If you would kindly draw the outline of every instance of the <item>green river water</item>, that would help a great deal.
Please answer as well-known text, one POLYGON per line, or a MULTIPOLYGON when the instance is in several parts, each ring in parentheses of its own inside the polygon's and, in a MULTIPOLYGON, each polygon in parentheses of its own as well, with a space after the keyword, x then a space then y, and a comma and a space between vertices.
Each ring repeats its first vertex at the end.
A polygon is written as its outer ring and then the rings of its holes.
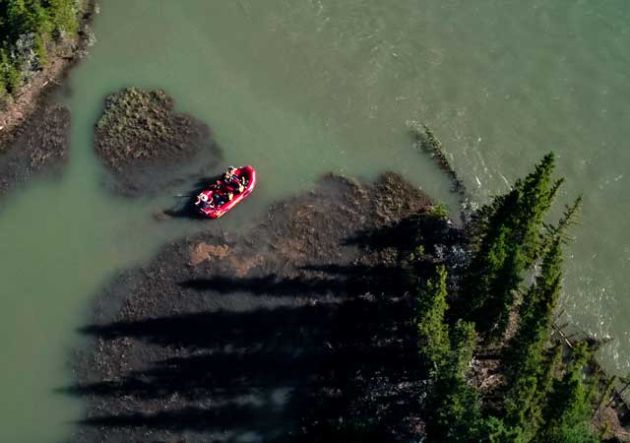
POLYGON ((68 96, 58 98, 69 105, 73 116, 71 161, 61 180, 41 180, 3 199, 0 217, 0 442, 30 443, 66 441, 81 413, 81 402, 58 391, 72 383, 69 361, 80 334, 75 331, 88 321, 89 300, 117 270, 148 261, 160 245, 200 228, 190 221, 155 221, 151 214, 173 202, 171 198, 128 200, 112 197, 101 187, 104 173, 91 152, 91 132, 105 95, 124 86, 163 87, 177 100, 179 108, 208 122, 225 151, 226 164, 253 163, 259 171, 259 186, 254 196, 217 225, 234 229, 263 210, 272 201, 309 188, 320 174, 331 170, 370 179, 384 169, 398 171, 437 198, 457 209, 447 181, 427 158, 414 151, 407 134, 408 124, 426 122, 443 141, 454 165, 478 202, 506 189, 511 180, 525 173, 550 148, 558 154, 560 173, 568 178, 563 200, 585 193, 584 208, 567 261, 564 307, 576 324, 598 334, 616 337, 600 358, 612 370, 626 372, 630 366, 630 302, 625 293, 630 265, 630 243, 624 227, 630 211, 630 196, 624 191, 630 177, 630 126, 626 107, 630 101, 630 4, 625 0, 594 1, 400 0, 214 0, 107 0, 94 24, 97 40, 88 59, 70 73, 68 96))

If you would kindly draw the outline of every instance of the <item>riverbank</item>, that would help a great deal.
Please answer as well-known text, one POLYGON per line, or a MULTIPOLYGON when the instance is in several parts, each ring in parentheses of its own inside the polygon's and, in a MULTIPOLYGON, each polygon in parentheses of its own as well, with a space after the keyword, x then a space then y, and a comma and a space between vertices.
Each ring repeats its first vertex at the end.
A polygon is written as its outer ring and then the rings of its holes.
MULTIPOLYGON (((206 232, 167 246, 150 265, 124 273, 107 287, 94 304, 94 321, 81 330, 91 341, 79 355, 76 366, 78 383, 67 390, 88 400, 88 412, 75 441, 125 442, 149 435, 158 439, 183 439, 190 442, 215 441, 407 441, 422 438, 429 426, 435 426, 432 365, 428 358, 419 358, 417 326, 427 311, 418 290, 441 264, 452 273, 447 286, 456 294, 470 264, 469 235, 453 227, 440 206, 434 206, 429 197, 395 174, 384 174, 375 184, 363 184, 343 177, 326 176, 312 192, 272 205, 264 219, 245 233, 218 232, 218 225, 209 223, 206 232)), ((471 344, 471 372, 461 376, 462 389, 476 389, 480 401, 502 413, 499 401, 508 387, 510 358, 506 360, 519 320, 514 308, 511 331, 497 343, 481 331, 477 345, 471 344)), ((609 379, 602 373, 589 376, 598 399, 583 400, 588 404, 598 400, 589 419, 597 433, 623 442, 626 406, 608 387, 609 379)), ((453 316, 467 302, 455 294, 451 299, 453 316)), ((593 360, 587 372, 601 371, 593 360)), ((549 343, 565 346, 557 336, 549 343)))
POLYGON ((67 109, 53 102, 52 98, 59 90, 61 81, 71 68, 77 64, 86 54, 92 38, 89 26, 97 9, 95 1, 87 1, 81 14, 78 34, 54 46, 52 53, 48 54, 48 62, 42 70, 34 74, 20 89, 11 100, 3 104, 0 114, 0 196, 15 186, 24 183, 34 176, 47 172, 58 173, 66 162, 69 145, 69 132, 71 117, 67 109))
POLYGON ((346 178, 327 176, 311 192, 273 205, 260 223, 246 233, 219 233, 215 224, 208 224, 208 231, 165 247, 150 265, 122 274, 96 299, 93 322, 81 330, 92 340, 76 363, 77 385, 69 390, 85 398, 88 410, 75 441, 128 442, 151 436, 154 440, 219 441, 313 441, 326 435, 339 436, 346 423, 370 417, 369 429, 351 431, 402 441, 422 433, 422 423, 417 414, 417 400, 422 392, 422 382, 418 381, 415 325, 408 313, 414 304, 413 282, 406 273, 405 264, 417 226, 423 223, 427 246, 441 244, 446 255, 461 238, 458 232, 430 214, 431 199, 396 175, 386 174, 374 184, 362 184, 346 178))

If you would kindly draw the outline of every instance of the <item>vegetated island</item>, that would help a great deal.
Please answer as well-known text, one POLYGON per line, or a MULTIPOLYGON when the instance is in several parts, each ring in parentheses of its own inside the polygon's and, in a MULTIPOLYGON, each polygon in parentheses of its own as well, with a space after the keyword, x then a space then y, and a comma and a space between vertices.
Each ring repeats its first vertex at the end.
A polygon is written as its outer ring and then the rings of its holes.
POLYGON ((84 55, 91 39, 88 25, 95 10, 94 1, 58 0, 54 1, 32 0, 5 0, 0 6, 0 137, 0 196, 16 185, 24 182, 33 176, 49 170, 59 170, 67 159, 69 136, 70 114, 64 107, 51 103, 49 97, 66 71, 84 55))
POLYGON ((395 174, 385 174, 372 185, 333 175, 323 178, 313 191, 273 205, 258 225, 243 233, 218 233, 213 224, 196 236, 168 245, 149 265, 123 273, 95 300, 93 322, 81 330, 92 340, 78 355, 76 366, 77 383, 66 390, 87 399, 87 414, 74 437, 77 442, 179 441, 352 442, 574 442, 623 441, 628 411, 613 390, 615 380, 604 376, 591 356, 597 342, 590 340, 567 341, 553 329, 553 316, 561 289, 563 248, 580 202, 578 198, 554 225, 542 222, 562 182, 553 178, 554 158, 548 155, 507 193, 476 212, 465 229, 454 227, 440 206, 395 174), (536 276, 532 284, 523 280, 530 272, 536 276))
POLYGON ((155 193, 166 186, 181 182, 184 176, 194 177, 216 168, 221 157, 221 150, 213 139, 208 126, 190 115, 175 112, 175 101, 162 90, 146 90, 132 87, 110 94, 105 100, 103 112, 95 126, 95 152, 113 176, 111 187, 117 192, 131 196, 155 193))

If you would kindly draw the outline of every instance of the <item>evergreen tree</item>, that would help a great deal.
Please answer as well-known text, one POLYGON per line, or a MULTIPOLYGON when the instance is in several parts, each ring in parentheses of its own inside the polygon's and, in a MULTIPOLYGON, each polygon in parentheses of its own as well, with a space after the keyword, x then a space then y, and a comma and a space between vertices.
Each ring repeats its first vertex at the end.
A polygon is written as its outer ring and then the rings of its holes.
POLYGON ((450 352, 450 348, 448 332, 448 326, 444 323, 444 318, 447 307, 446 298, 446 282, 447 272, 443 265, 437 267, 435 275, 428 281, 419 298, 419 316, 417 326, 420 343, 420 351, 427 361, 431 362, 436 365, 442 365, 450 352))
POLYGON ((477 220, 476 231, 480 237, 476 240, 477 248, 463 282, 463 291, 466 298, 464 314, 470 319, 474 320, 482 332, 491 332, 492 337, 501 337, 506 330, 515 292, 521 282, 523 272, 534 263, 541 253, 543 218, 555 196, 562 180, 553 181, 551 177, 554 170, 554 154, 548 154, 524 180, 519 180, 507 195, 496 198, 493 203, 481 211, 482 216, 477 220))
POLYGON ((435 365, 432 374, 433 383, 428 402, 427 431, 430 441, 449 442, 520 443, 540 442, 557 443, 592 443, 596 441, 589 429, 588 416, 592 406, 582 381, 582 374, 588 355, 584 346, 575 347, 568 366, 562 361, 562 347, 551 343, 553 315, 561 292, 563 253, 567 227, 571 225, 582 198, 567 207, 557 225, 544 225, 543 220, 563 180, 552 180, 554 161, 551 153, 537 165, 535 171, 515 184, 514 188, 478 212, 470 232, 477 236, 473 241, 475 253, 463 282, 465 310, 458 311, 461 317, 474 320, 483 331, 495 336, 503 335, 508 317, 516 308, 519 320, 516 332, 501 355, 505 377, 502 405, 482 410, 479 393, 467 382, 467 374, 475 346, 475 330, 473 323, 458 320, 452 328, 445 320, 445 313, 450 312, 448 320, 452 323, 459 317, 446 303, 446 270, 439 268, 421 296, 418 329, 422 354, 435 365), (522 304, 513 306, 513 295, 519 288, 523 273, 530 271, 536 263, 541 264, 534 282, 523 295, 522 304), (499 415, 488 415, 490 409, 499 415))
POLYGON ((417 325, 421 354, 432 366, 431 374, 433 382, 428 401, 431 418, 428 421, 428 433, 434 441, 462 442, 474 441, 481 432, 483 423, 480 411, 480 401, 475 390, 465 381, 475 345, 476 335, 473 323, 458 321, 452 329, 445 321, 447 287, 446 289, 447 272, 444 266, 438 266, 434 274, 428 281, 419 298, 419 315, 417 325))
POLYGON ((519 325, 507 351, 506 360, 514 377, 528 370, 528 366, 539 367, 539 361, 529 362, 541 357, 545 346, 550 337, 553 315, 561 289, 562 267, 562 248, 560 237, 556 236, 546 250, 542 261, 540 273, 536 278, 534 283, 525 294, 519 309, 519 325))
POLYGON ((546 225, 547 232, 547 237, 551 238, 558 235, 564 243, 568 240, 566 232, 569 227, 575 224, 575 218, 582 204, 582 196, 579 196, 572 204, 566 206, 562 216, 556 225, 546 225))
POLYGON ((481 443, 520 443, 524 442, 521 429, 517 427, 513 427, 505 424, 504 420, 494 416, 490 416, 484 420, 482 430, 478 440, 481 443))
POLYGON ((434 376, 434 385, 431 393, 430 406, 431 415, 428 422, 428 433, 432 441, 439 441, 457 443, 464 443, 478 441, 484 430, 480 407, 480 399, 474 388, 467 383, 466 377, 475 345, 476 337, 473 323, 459 321, 454 327, 450 338, 451 348, 448 357, 443 364, 439 365, 434 376))
POLYGON ((588 426, 589 412, 591 408, 590 399, 582 381, 584 368, 589 358, 589 354, 586 344, 580 342, 572 351, 571 359, 563 377, 555 381, 544 412, 546 420, 536 437, 536 441, 542 441, 550 443, 593 443, 597 442, 588 426))
POLYGON ((543 407, 545 399, 551 389, 554 374, 557 370, 560 350, 556 349, 551 356, 546 356, 546 348, 550 341, 553 316, 561 290, 562 268, 563 261, 562 252, 562 245, 566 229, 572 222, 582 199, 578 198, 565 212, 556 226, 549 227, 540 271, 534 283, 526 293, 519 308, 519 326, 504 356, 506 370, 508 391, 505 400, 505 412, 509 423, 524 430, 524 441, 530 441, 543 421, 543 407))

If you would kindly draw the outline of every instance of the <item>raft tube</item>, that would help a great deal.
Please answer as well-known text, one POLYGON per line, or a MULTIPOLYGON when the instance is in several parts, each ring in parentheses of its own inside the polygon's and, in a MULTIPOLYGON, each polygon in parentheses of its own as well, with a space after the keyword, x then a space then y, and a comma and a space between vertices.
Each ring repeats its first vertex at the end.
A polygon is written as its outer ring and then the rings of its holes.
MULTIPOLYGON (((251 194, 256 186, 256 170, 251 166, 244 166, 236 169, 234 173, 244 184, 245 188, 243 192, 239 193, 234 192, 232 200, 228 201, 221 205, 217 206, 210 206, 206 207, 198 206, 198 209, 202 215, 212 219, 216 219, 228 212, 251 194)), ((231 190, 234 191, 230 185, 220 180, 210 188, 201 192, 200 196, 204 194, 209 202, 214 201, 214 195, 216 192, 225 193, 231 190)))

